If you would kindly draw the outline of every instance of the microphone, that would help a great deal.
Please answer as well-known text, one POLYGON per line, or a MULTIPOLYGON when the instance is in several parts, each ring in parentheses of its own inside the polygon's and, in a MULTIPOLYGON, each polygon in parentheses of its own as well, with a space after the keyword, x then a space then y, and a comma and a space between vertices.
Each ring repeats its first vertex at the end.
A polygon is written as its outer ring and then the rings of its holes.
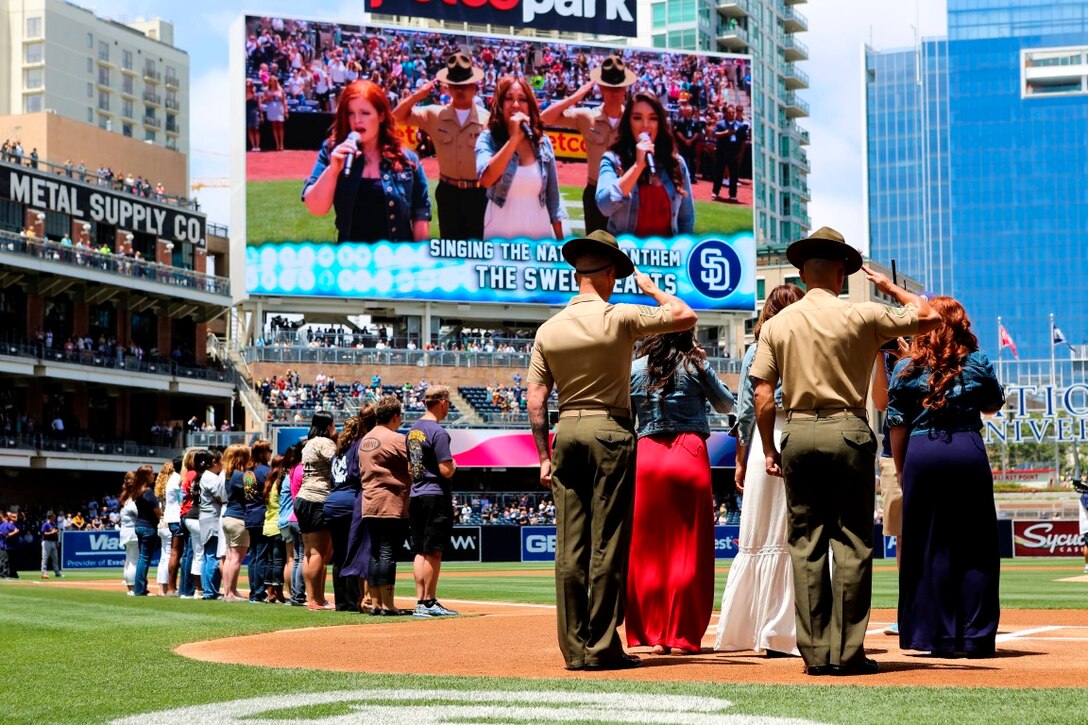
MULTIPOLYGON (((646 159, 651 175, 657 176, 656 167, 653 152, 646 152, 646 159)), ((649 135, 646 131, 639 134, 639 141, 642 142, 651 140, 649 135)))
POLYGON ((530 125, 527 121, 521 121, 520 126, 522 130, 525 135, 530 141, 534 140, 535 136, 530 125))
MULTIPOLYGON (((345 158, 343 173, 345 177, 349 176, 351 171, 354 155, 350 155, 345 158)), ((348 141, 353 142, 357 148, 361 137, 358 132, 353 131, 350 132, 345 140, 348 141)))

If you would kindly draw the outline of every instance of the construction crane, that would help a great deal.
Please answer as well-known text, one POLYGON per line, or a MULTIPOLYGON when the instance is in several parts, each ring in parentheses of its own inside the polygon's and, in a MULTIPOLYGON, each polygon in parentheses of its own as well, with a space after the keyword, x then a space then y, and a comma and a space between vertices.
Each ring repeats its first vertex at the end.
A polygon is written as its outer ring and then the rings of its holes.
POLYGON ((194 194, 205 188, 230 188, 230 177, 206 177, 202 178, 194 179, 191 184, 191 188, 194 194))

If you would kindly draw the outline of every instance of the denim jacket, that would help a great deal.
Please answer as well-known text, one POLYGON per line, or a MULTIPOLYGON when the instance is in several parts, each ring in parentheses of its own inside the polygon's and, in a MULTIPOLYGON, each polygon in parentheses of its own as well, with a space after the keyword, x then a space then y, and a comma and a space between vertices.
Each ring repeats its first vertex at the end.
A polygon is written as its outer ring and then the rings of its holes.
MULTIPOLYGON (((539 194, 539 204, 548 210, 549 219, 553 222, 566 218, 558 188, 556 159, 550 139, 545 135, 537 147, 537 161, 541 174, 545 181, 539 194)), ((487 198, 501 208, 504 204, 519 163, 518 154, 516 150, 498 182, 485 190, 487 198)), ((490 130, 484 130, 477 139, 475 150, 477 178, 482 176, 488 165, 501 146, 496 146, 490 130)))
POLYGON ((928 395, 931 371, 908 369, 911 363, 909 359, 900 360, 896 365, 889 386, 889 402, 887 410, 888 427, 909 426, 911 436, 926 435, 934 431, 942 433, 972 431, 980 431, 983 426, 980 413, 1001 407, 1005 400, 1004 392, 986 355, 981 351, 974 351, 964 359, 962 372, 945 394, 946 404, 939 412, 923 406, 922 400, 928 395))
POLYGON ((707 401, 719 413, 729 413, 733 408, 734 398, 727 386, 722 383, 705 360, 701 374, 695 373, 682 366, 676 371, 674 388, 661 399, 661 393, 655 393, 652 398, 647 395, 649 380, 647 374, 647 359, 643 357, 635 360, 632 365, 632 407, 637 416, 636 430, 639 438, 664 433, 693 432, 707 438, 710 432, 707 420, 707 401))
MULTIPOLYGON (((614 235, 634 233, 637 225, 639 206, 639 194, 637 184, 630 195, 625 196, 619 187, 619 180, 624 171, 617 155, 610 151, 602 156, 595 199, 600 211, 608 217, 607 231, 614 235)), ((683 158, 678 157, 683 174, 685 196, 678 195, 672 179, 668 174, 658 174, 671 203, 673 235, 693 233, 695 217, 689 171, 683 158)))
MULTIPOLYGON (((739 389, 736 400, 736 423, 731 433, 741 445, 750 446, 756 422, 756 413, 754 403, 754 384, 749 374, 757 349, 757 343, 749 346, 742 360, 739 383, 739 389)), ((781 379, 774 390, 774 400, 777 408, 781 409, 783 400, 781 379)))
MULTIPOLYGON (((431 205, 428 193, 428 181, 418 156, 412 150, 404 149, 404 154, 409 163, 402 171, 395 172, 390 162, 384 158, 379 162, 381 180, 386 197, 390 202, 390 209, 381 211, 388 214, 389 241, 414 241, 412 226, 413 221, 432 220, 431 205)), ((349 176, 338 176, 333 202, 339 242, 349 241, 355 207, 355 200, 365 164, 364 157, 360 155, 354 160, 349 176)), ((302 190, 302 198, 330 164, 330 150, 327 143, 322 145, 314 167, 302 190)), ((377 210, 360 210, 372 213, 377 210)))

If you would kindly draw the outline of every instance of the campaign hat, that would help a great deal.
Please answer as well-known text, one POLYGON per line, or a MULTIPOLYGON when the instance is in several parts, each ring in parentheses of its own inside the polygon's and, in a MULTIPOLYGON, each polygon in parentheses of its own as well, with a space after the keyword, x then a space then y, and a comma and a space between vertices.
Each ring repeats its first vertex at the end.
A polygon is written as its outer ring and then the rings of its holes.
POLYGON ((470 57, 461 51, 452 54, 447 58, 446 67, 438 70, 435 77, 438 81, 453 85, 466 85, 478 83, 483 79, 484 73, 482 69, 474 65, 470 57))
POLYGON ((626 87, 634 84, 637 79, 636 75, 628 68, 621 57, 617 55, 610 55, 597 67, 590 71, 590 80, 602 86, 615 87, 626 87))
POLYGON ((629 256, 623 252, 614 236, 603 230, 596 230, 585 237, 577 238, 568 241, 563 245, 562 252, 564 258, 578 273, 589 274, 602 270, 601 262, 607 260, 605 267, 610 263, 615 267, 617 279, 630 276, 634 271, 634 266, 629 256), (587 263, 586 257, 591 258, 592 264, 587 263))
POLYGON ((841 233, 829 227, 825 226, 818 229, 809 236, 795 241, 788 246, 786 254, 788 261, 800 270, 803 266, 804 262, 809 259, 842 260, 845 266, 845 272, 848 276, 858 271, 862 265, 862 258, 859 251, 847 243, 841 233))

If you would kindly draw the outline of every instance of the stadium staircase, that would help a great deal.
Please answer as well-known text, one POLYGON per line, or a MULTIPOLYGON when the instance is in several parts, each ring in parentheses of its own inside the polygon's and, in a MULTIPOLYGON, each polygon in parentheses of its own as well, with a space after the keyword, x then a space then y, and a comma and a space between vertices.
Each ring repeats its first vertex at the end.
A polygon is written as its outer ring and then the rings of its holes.
POLYGON ((224 345, 215 334, 208 333, 208 350, 233 376, 236 391, 242 404, 250 418, 250 424, 247 428, 259 433, 263 439, 267 434, 267 422, 269 412, 253 384, 253 376, 248 363, 237 345, 224 345))
POLYGON ((450 397, 461 416, 456 427, 463 427, 482 426, 486 422, 470 402, 463 397, 457 389, 451 387, 450 392, 450 397))

